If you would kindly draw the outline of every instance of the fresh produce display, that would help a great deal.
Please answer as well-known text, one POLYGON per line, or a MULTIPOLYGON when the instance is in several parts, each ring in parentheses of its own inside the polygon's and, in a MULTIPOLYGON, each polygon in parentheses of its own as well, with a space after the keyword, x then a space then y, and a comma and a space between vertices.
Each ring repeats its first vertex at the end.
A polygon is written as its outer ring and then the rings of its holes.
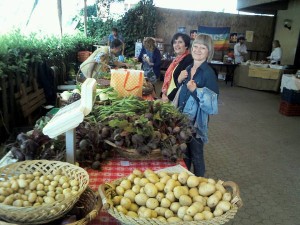
POLYGON ((221 180, 217 181, 210 178, 198 177, 191 175, 184 171, 180 173, 170 173, 164 172, 154 173, 152 170, 148 169, 143 172, 139 170, 135 169, 128 177, 116 183, 109 184, 112 188, 112 193, 111 197, 108 201, 117 211, 129 217, 138 218, 147 218, 156 219, 163 222, 168 223, 184 221, 196 221, 209 220, 215 217, 219 217, 228 211, 233 207, 232 201, 232 194, 223 185, 221 180))
POLYGON ((85 122, 91 127, 97 127, 96 136, 89 134, 93 137, 87 140, 90 144, 94 140, 100 141, 108 140, 112 142, 118 147, 134 149, 141 155, 149 155, 153 149, 160 149, 164 158, 175 161, 179 158, 182 158, 187 147, 186 143, 188 142, 192 134, 192 127, 191 127, 187 117, 178 111, 174 106, 169 103, 164 103, 158 100, 154 101, 145 101, 139 98, 132 96, 112 101, 110 105, 104 105, 94 106, 93 111, 85 118, 85 122))
POLYGON ((36 207, 47 204, 51 204, 57 201, 61 201, 67 198, 74 196, 78 194, 79 186, 79 181, 75 179, 71 180, 66 176, 62 174, 60 170, 56 170, 53 174, 49 175, 44 175, 40 172, 36 172, 27 174, 21 174, 18 176, 11 176, 8 180, 0 181, 0 204, 9 205, 17 207, 28 207, 32 206, 36 207))

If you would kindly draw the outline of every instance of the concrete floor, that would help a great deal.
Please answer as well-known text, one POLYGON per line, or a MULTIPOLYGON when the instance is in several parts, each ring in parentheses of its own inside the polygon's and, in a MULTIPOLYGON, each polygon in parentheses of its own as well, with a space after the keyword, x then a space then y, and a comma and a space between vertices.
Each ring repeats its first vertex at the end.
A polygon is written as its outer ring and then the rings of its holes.
POLYGON ((300 225, 300 120, 300 116, 296 117, 288 117, 279 113, 280 94, 247 89, 239 87, 227 85, 223 82, 219 81, 220 86, 219 107, 219 114, 211 117, 209 125, 209 143, 205 146, 206 176, 227 181, 233 181, 237 183, 240 189, 241 195, 244 205, 238 212, 233 220, 226 224, 237 225, 300 225))

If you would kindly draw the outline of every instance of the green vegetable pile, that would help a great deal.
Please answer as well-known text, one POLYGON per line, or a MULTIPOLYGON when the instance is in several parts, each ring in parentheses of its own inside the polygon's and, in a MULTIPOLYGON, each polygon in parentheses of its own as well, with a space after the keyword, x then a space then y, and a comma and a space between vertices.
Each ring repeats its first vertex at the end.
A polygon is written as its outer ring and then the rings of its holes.
MULTIPOLYGON (((192 133, 192 128, 187 117, 178 111, 174 106, 169 103, 164 103, 160 100, 152 101, 146 101, 134 96, 130 96, 112 101, 111 104, 94 107, 93 111, 85 119, 86 126, 97 128, 92 138, 82 138, 89 143, 95 142, 96 138, 98 145, 106 140, 113 142, 116 146, 129 149, 135 149, 141 155, 145 156, 151 154, 152 150, 156 149, 160 149, 164 158, 175 161, 179 158, 183 158, 185 151, 187 147, 186 143, 190 140, 192 133)), ((95 146, 94 150, 101 146, 95 146)))

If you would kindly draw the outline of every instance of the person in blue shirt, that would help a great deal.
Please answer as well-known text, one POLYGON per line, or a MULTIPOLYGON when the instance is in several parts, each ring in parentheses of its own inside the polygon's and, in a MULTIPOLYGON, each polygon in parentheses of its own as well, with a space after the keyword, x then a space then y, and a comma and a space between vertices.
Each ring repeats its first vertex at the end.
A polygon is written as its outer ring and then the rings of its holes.
POLYGON ((159 80, 160 75, 161 57, 160 51, 159 50, 156 46, 156 44, 154 38, 148 37, 146 37, 143 42, 143 46, 139 55, 138 60, 140 62, 142 62, 142 68, 144 71, 144 76, 150 80, 150 82, 155 83, 158 78, 159 80), (154 74, 155 76, 152 75, 154 74))
POLYGON ((217 102, 219 91, 217 80, 214 70, 209 66, 208 62, 212 59, 214 52, 214 46, 211 36, 204 34, 199 34, 192 43, 191 53, 193 58, 193 63, 180 73, 178 80, 178 84, 181 85, 173 102, 178 107, 180 111, 188 116, 195 130, 191 141, 187 143, 188 149, 187 147, 186 157, 184 160, 189 170, 193 164, 194 170, 194 174, 197 176, 204 176, 205 172, 204 151, 204 143, 208 143, 208 119, 209 115, 218 113, 218 106, 217 102))
POLYGON ((122 43, 122 52, 121 50, 122 55, 124 55, 124 51, 125 47, 124 39, 120 33, 119 33, 117 28, 113 27, 112 30, 111 34, 108 37, 108 46, 113 47, 111 46, 113 41, 116 39, 120 40, 122 43))

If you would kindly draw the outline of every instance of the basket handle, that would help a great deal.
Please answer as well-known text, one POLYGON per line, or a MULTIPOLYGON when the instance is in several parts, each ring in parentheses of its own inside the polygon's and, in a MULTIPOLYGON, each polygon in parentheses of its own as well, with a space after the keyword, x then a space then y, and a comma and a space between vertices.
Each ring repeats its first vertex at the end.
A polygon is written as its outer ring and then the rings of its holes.
POLYGON ((231 201, 232 204, 236 204, 238 207, 239 208, 240 208, 244 205, 243 204, 242 200, 240 196, 240 191, 238 186, 235 182, 231 181, 222 182, 224 187, 228 187, 232 188, 233 193, 232 196, 233 197, 231 201))
POLYGON ((107 210, 112 206, 112 202, 109 200, 107 198, 105 194, 105 186, 106 186, 105 184, 101 184, 98 189, 99 194, 102 200, 102 209, 107 210))
POLYGON ((140 88, 142 86, 143 82, 142 72, 139 73, 139 80, 138 84, 134 87, 130 89, 126 88, 126 86, 130 73, 131 72, 127 71, 123 86, 126 91, 131 91, 137 88, 140 88))

